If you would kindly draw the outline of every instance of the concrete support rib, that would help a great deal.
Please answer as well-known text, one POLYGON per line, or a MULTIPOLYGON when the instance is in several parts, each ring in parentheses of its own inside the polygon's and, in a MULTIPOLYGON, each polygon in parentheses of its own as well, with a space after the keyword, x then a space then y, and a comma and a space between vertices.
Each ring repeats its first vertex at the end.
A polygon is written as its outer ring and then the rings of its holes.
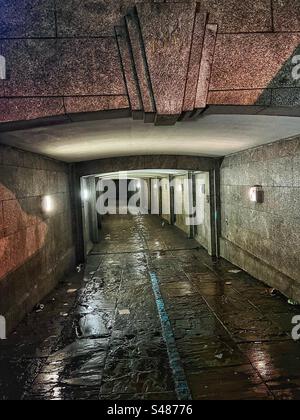
POLYGON ((126 26, 119 26, 115 28, 115 29, 120 55, 124 76, 131 109, 133 113, 142 111, 143 107, 140 89, 133 57, 132 52, 130 48, 128 34, 126 26))
POLYGON ((188 74, 186 82, 186 88, 184 101, 183 108, 183 112, 190 112, 194 110, 195 106, 195 101, 199 76, 202 54, 205 32, 206 24, 208 16, 207 13, 203 13, 200 8, 197 8, 195 19, 195 23, 193 35, 192 45, 190 58, 188 74))
POLYGON ((218 26, 213 24, 208 24, 206 27, 204 43, 199 75, 195 104, 195 109, 202 109, 206 107, 212 69, 213 60, 214 56, 217 34, 218 26))
POLYGON ((217 32, 217 25, 207 24, 209 14, 201 8, 199 3, 193 1, 188 3, 140 3, 128 12, 125 18, 126 27, 116 27, 116 33, 123 70, 133 117, 139 119, 144 115, 144 122, 153 122, 157 125, 174 125, 184 114, 184 119, 188 119, 197 109, 206 107, 217 32))
POLYGON ((146 114, 144 118, 145 122, 154 122, 155 106, 151 84, 145 55, 144 51, 144 47, 138 19, 135 8, 126 16, 126 23, 128 31, 132 53, 134 60, 135 67, 142 99, 144 113, 146 114))

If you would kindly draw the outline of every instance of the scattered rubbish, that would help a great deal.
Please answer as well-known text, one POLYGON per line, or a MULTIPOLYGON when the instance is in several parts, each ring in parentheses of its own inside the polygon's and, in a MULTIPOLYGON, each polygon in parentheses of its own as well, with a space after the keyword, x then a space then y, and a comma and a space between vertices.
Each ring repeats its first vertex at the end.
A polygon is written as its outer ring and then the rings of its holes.
POLYGON ((242 272, 242 270, 235 269, 233 270, 229 270, 228 272, 232 274, 237 274, 242 272))
POLYGON ((120 309, 119 312, 120 315, 130 315, 130 310, 128 309, 120 309))
POLYGON ((40 313, 41 312, 45 309, 45 305, 41 304, 37 304, 39 305, 36 305, 35 310, 36 313, 40 313))
POLYGON ((222 354, 224 353, 219 353, 221 354, 217 354, 215 357, 219 360, 222 360, 224 355, 222 354))
POLYGON ((232 282, 226 282, 226 286, 228 286, 232 285, 232 282))
POLYGON ((77 290, 77 289, 68 289, 67 292, 68 294, 72 294, 78 291, 77 290))
POLYGON ((270 296, 274 296, 273 297, 277 296, 279 292, 278 293, 277 289, 273 288, 269 290, 269 292, 270 296))
POLYGON ((84 266, 85 265, 81 264, 76 267, 76 271, 79 273, 83 270, 84 266))
POLYGON ((299 306, 299 303, 292 299, 289 299, 288 302, 289 305, 295 306, 299 306))
POLYGON ((67 313, 60 313, 60 316, 64 317, 68 317, 69 314, 67 313))

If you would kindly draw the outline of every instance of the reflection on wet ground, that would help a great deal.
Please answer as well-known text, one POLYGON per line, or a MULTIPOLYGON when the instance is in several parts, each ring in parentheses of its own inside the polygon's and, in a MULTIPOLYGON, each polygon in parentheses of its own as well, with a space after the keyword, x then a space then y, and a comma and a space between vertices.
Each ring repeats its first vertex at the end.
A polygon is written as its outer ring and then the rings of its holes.
POLYGON ((223 260, 214 263, 204 250, 174 227, 168 226, 163 227, 159 218, 152 216, 110 216, 105 219, 101 243, 95 247, 89 258, 84 275, 77 275, 66 280, 43 302, 45 310, 31 313, 8 340, 0 342, 0 399, 137 399, 168 400, 177 399, 173 373, 171 369, 149 273, 155 272, 159 281, 161 294, 172 326, 177 348, 193 399, 300 399, 300 346, 291 339, 291 319, 300 309, 288 305, 283 297, 271 295, 264 285, 243 272, 233 273, 235 267, 223 260))

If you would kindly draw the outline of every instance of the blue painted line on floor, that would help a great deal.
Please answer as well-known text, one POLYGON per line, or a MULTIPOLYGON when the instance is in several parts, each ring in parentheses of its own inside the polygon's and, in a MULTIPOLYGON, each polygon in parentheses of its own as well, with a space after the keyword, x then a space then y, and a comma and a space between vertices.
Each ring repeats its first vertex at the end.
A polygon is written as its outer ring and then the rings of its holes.
POLYGON ((170 365, 172 370, 176 388, 176 392, 179 400, 190 400, 192 399, 186 377, 177 348, 175 339, 171 323, 165 307, 164 301, 161 294, 159 284, 159 280, 156 274, 152 272, 150 275, 153 290, 155 297, 162 328, 163 333, 163 337, 166 342, 170 365))

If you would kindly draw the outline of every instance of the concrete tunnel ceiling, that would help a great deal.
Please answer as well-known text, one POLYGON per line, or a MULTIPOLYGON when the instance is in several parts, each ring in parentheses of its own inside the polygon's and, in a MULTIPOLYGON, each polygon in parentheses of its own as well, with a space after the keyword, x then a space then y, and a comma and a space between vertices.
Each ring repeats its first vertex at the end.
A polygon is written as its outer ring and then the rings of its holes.
POLYGON ((179 122, 176 126, 160 127, 127 118, 112 120, 93 121, 59 125, 0 133, 0 142, 12 146, 68 162, 76 162, 103 158, 123 156, 163 154, 219 157, 260 145, 295 136, 300 134, 300 117, 288 117, 253 115, 206 115, 197 120, 188 122, 179 122))

